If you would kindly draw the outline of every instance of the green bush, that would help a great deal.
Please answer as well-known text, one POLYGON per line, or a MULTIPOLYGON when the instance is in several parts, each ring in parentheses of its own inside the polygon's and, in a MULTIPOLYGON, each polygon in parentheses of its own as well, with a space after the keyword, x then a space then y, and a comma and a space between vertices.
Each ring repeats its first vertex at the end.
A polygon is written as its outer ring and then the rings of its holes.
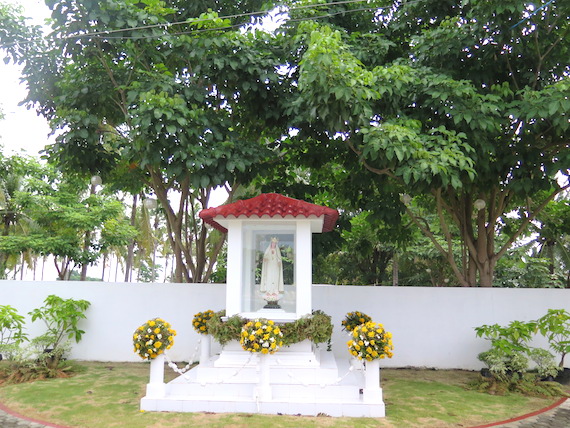
POLYGON ((11 357, 22 342, 28 340, 27 334, 24 331, 24 317, 18 314, 17 310, 13 307, 9 305, 0 305, 0 354, 7 358, 11 358, 11 357))
POLYGON ((31 315, 32 321, 41 320, 45 323, 47 329, 46 333, 34 339, 33 342, 36 346, 45 350, 47 355, 42 355, 51 367, 56 367, 66 350, 66 342, 72 339, 77 343, 81 340, 82 336, 85 332, 78 327, 79 320, 86 318, 85 311, 90 307, 90 302, 83 300, 66 299, 53 295, 48 295, 44 301, 44 306, 33 310, 28 314, 31 315))
POLYGON ((564 367, 564 359, 566 354, 570 352, 570 313, 562 309, 549 309, 546 315, 537 320, 537 326, 539 331, 548 340, 550 348, 562 356, 559 364, 560 367, 564 367))
POLYGON ((556 377, 561 367, 556 364, 554 357, 550 352, 544 349, 539 348, 535 348, 530 351, 529 355, 530 359, 536 363, 538 375, 541 379, 545 379, 551 377, 553 378, 556 377))

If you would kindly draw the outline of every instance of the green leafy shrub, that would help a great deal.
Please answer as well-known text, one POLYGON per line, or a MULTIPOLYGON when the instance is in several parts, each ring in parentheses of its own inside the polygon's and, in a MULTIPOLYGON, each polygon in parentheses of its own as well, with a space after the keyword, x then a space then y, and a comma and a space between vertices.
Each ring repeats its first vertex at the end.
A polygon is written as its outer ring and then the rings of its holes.
POLYGON ((538 376, 542 379, 545 379, 550 377, 554 378, 562 368, 556 364, 554 356, 548 351, 544 349, 539 348, 535 348, 530 351, 529 355, 531 360, 534 361, 537 367, 538 376))
POLYGON ((491 342, 491 350, 479 354, 478 358, 487 365, 491 374, 500 382, 510 382, 522 379, 523 375, 527 370, 530 362, 526 356, 530 352, 530 348, 528 344, 532 338, 536 329, 536 322, 530 322, 512 321, 509 325, 505 327, 498 324, 489 325, 485 325, 475 328, 476 333, 478 337, 483 337, 491 342))
POLYGON ((78 327, 79 320, 86 318, 85 313, 90 306, 90 302, 83 300, 66 299, 53 295, 48 295, 44 301, 44 306, 35 309, 28 314, 31 315, 32 321, 41 320, 45 323, 47 330, 45 334, 33 339, 33 343, 47 351, 47 363, 52 367, 57 367, 58 363, 66 351, 65 342, 72 339, 77 343, 81 340, 82 336, 85 332, 78 327))
POLYGON ((494 394, 500 394, 509 391, 534 396, 568 396, 557 382, 540 382, 550 376, 555 377, 560 368, 556 363, 553 356, 549 351, 538 348, 530 348, 529 343, 538 329, 547 337, 553 349, 559 344, 558 350, 564 355, 567 350, 563 347, 565 343, 566 315, 558 311, 550 310, 546 316, 536 321, 523 322, 519 321, 512 321, 507 327, 496 324, 486 325, 475 328, 477 336, 485 338, 491 342, 491 349, 478 355, 479 360, 485 363, 489 369, 492 378, 481 377, 476 383, 475 388, 494 394), (537 365, 537 373, 526 373, 529 365, 529 358, 537 365))
POLYGON ((550 348, 562 356, 558 365, 564 368, 564 361, 566 354, 570 352, 570 313, 563 309, 549 309, 546 315, 537 320, 537 327, 541 334, 548 340, 550 348))
POLYGON ((28 340, 27 334, 24 331, 24 317, 18 314, 17 310, 13 307, 9 305, 0 305, 0 354, 7 358, 11 358, 12 354, 16 351, 17 347, 24 341, 28 340))

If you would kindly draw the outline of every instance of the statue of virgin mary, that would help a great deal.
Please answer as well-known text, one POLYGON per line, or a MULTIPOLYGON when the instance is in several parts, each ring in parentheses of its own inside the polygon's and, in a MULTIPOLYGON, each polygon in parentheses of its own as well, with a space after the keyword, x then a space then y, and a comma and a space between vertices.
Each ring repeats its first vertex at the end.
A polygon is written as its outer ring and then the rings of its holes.
POLYGON ((261 277, 260 287, 260 291, 265 294, 264 299, 269 302, 275 302, 279 300, 279 294, 284 291, 283 274, 282 259, 277 238, 273 237, 265 252, 263 257, 261 277))

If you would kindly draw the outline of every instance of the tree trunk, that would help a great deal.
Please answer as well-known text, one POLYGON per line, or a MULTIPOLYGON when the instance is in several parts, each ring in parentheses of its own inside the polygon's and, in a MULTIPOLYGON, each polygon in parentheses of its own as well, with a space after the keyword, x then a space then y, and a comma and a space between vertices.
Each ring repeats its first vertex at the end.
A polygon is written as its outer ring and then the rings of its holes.
POLYGON ((477 283, 477 265, 475 260, 470 253, 467 259, 468 264, 467 269, 467 276, 468 286, 474 287, 477 283))
POLYGON ((555 241, 549 240, 547 243, 547 257, 549 261, 549 272, 552 276, 555 272, 554 257, 554 253, 555 241))
POLYGON ((399 284, 399 268, 398 255, 395 251, 393 258, 392 259, 392 286, 398 286, 399 284))
POLYGON ((102 272, 101 277, 101 281, 104 281, 105 279, 105 271, 107 260, 107 256, 106 252, 103 256, 102 272))
MULTIPOLYGON (((85 234, 84 248, 83 249, 84 253, 88 252, 91 244, 91 231, 87 230, 85 234)), ((80 278, 80 281, 85 281, 87 277, 87 273, 88 263, 83 263, 82 266, 80 278)), ((96 184, 91 184, 90 191, 90 195, 94 195, 96 192, 96 184)))
MULTIPOLYGON (((130 282, 133 264, 134 254, 135 239, 133 238, 129 244, 127 248, 127 256, 125 262, 125 282, 130 282)), ((136 223, 137 201, 138 195, 133 193, 133 204, 132 204, 130 224, 134 227, 136 223)))
POLYGON ((493 287, 494 267, 494 263, 492 263, 492 260, 488 260, 487 262, 483 264, 483 268, 479 270, 479 281, 481 287, 493 287))

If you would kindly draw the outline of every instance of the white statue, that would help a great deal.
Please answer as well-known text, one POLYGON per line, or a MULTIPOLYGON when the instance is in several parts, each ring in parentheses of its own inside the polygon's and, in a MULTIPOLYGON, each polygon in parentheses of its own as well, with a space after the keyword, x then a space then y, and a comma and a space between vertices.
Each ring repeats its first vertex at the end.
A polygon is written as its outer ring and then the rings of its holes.
POLYGON ((277 238, 273 237, 264 254, 263 259, 261 276, 260 289, 261 292, 265 293, 264 300, 272 302, 278 301, 280 297, 279 294, 284 291, 282 259, 277 238))

